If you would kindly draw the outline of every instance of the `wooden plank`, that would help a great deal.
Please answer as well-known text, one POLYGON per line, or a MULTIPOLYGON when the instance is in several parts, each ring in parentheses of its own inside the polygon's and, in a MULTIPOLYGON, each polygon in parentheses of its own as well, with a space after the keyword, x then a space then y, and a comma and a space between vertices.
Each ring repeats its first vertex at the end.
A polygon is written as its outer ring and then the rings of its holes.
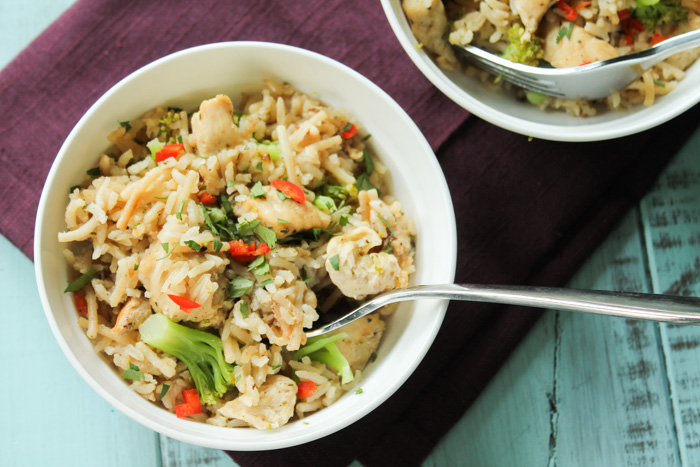
MULTIPOLYGON (((659 339, 655 323, 590 315, 561 313, 560 357, 555 386, 558 397, 554 404, 559 417, 556 436, 556 456, 562 465, 574 463, 582 465, 677 465, 679 461, 670 403, 667 396, 667 384, 664 361, 658 350, 659 339)), ((648 292, 642 237, 638 229, 638 215, 634 212, 627 216, 612 236, 596 253, 571 283, 570 287, 648 292)))
POLYGON ((54 338, 44 316, 37 292, 32 263, 4 237, 0 236, 0 281, 5 291, 3 305, 4 325, 0 327, 0 339, 5 370, 0 392, 0 399, 4 401, 0 437, 3 447, 0 451, 0 465, 11 466, 51 465, 72 467, 78 465, 125 466, 131 465, 152 466, 160 465, 157 434, 139 425, 110 406, 86 384, 68 362, 54 338))
MULTIPOLYGON (((476 403, 435 449, 424 465, 507 465, 515 463, 519 465, 674 465, 677 460, 677 450, 668 400, 665 393, 666 381, 657 345, 656 325, 611 318, 551 311, 546 314, 500 371, 476 403)), ((643 290, 648 288, 637 218, 634 213, 626 217, 620 226, 586 264, 571 283, 571 287, 610 289, 643 290)))
POLYGON ((204 465, 211 467, 237 467, 238 465, 226 454, 221 450, 205 448, 191 445, 164 436, 160 436, 160 446, 162 462, 162 467, 186 467, 204 465))
MULTIPOLYGON (((700 296, 700 163, 697 155, 700 150, 700 131, 698 131, 676 158, 641 205, 646 234, 647 250, 650 260, 654 292, 700 296)), ((660 329, 667 368, 676 425, 680 442, 680 456, 684 465, 700 465, 700 374, 700 328, 688 326, 662 325, 660 329)))

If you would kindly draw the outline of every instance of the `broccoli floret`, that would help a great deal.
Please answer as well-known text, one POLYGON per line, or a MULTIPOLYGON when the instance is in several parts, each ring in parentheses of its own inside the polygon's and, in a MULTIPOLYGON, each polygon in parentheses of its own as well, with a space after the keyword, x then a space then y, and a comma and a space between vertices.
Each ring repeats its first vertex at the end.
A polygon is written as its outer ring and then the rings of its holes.
POLYGON ((542 48, 543 40, 537 36, 532 36, 529 41, 522 42, 522 37, 525 31, 522 25, 518 24, 514 24, 508 31, 508 39, 509 43, 503 53, 503 57, 514 62, 534 66, 538 66, 540 60, 544 58, 544 52, 542 48))
POLYGON ((230 385, 234 384, 234 365, 227 363, 224 357, 222 340, 218 337, 205 331, 197 330, 175 323, 163 314, 157 313, 152 315, 139 326, 142 341, 180 359, 187 367, 193 379, 201 400, 205 404, 213 404, 228 391, 230 385))
POLYGON ((308 355, 311 360, 321 362, 334 368, 341 377, 342 385, 351 382, 354 378, 353 374, 348 361, 338 349, 334 342, 348 337, 347 333, 341 333, 326 337, 322 336, 312 337, 308 339, 306 345, 301 347, 294 355, 293 359, 298 360, 308 355))
POLYGON ((655 30, 659 25, 676 23, 686 19, 688 15, 688 10, 681 6, 680 0, 637 0, 637 8, 633 9, 633 16, 640 21, 646 30, 651 31, 655 30))

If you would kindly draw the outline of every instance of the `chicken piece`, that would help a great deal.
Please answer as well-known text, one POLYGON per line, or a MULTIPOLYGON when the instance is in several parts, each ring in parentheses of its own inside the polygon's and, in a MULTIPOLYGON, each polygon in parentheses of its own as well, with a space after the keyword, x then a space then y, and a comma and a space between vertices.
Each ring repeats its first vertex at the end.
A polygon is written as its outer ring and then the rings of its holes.
POLYGON ((120 334, 135 330, 147 318, 152 314, 152 310, 148 300, 140 298, 132 297, 125 304, 121 309, 117 317, 117 319, 112 329, 113 332, 120 334))
MULTIPOLYGON (((574 24, 570 39, 562 36, 557 44, 557 37, 559 34, 560 26, 556 24, 551 24, 546 30, 544 47, 544 59, 556 68, 576 67, 586 63, 599 61, 619 56, 618 52, 614 46, 590 34, 581 27, 574 24)), ((570 23, 566 23, 563 27, 569 27, 570 23)))
POLYGON ((216 97, 202 102, 198 112, 194 113, 191 120, 192 132, 195 138, 197 149, 200 155, 207 157, 215 154, 223 149, 232 147, 241 142, 238 127, 234 124, 233 117, 233 105, 229 97, 224 95, 217 95, 216 97))
POLYGON ((519 15, 527 33, 531 34, 535 32, 537 29, 541 20, 550 7, 555 4, 557 0, 511 0, 511 8, 513 12, 519 15))
POLYGON ((297 394, 297 385, 292 379, 282 375, 272 375, 259 387, 259 404, 252 406, 247 406, 240 397, 228 402, 218 410, 218 414, 230 418, 242 420, 254 427, 260 429, 271 429, 280 427, 287 423, 294 413, 297 394))
POLYGON ((330 334, 335 334, 344 333, 349 334, 347 338, 335 342, 338 349, 348 361, 353 371, 364 369, 370 359, 377 349, 385 328, 385 323, 376 315, 369 315, 355 321, 330 334))
POLYGON ((236 203, 233 207, 234 213, 238 216, 243 216, 251 212, 257 213, 257 217, 263 225, 272 229, 279 239, 315 228, 327 228, 331 221, 330 216, 317 208, 307 200, 303 205, 289 198, 281 199, 277 194, 275 189, 268 186, 263 187, 266 196, 257 198, 249 198, 244 201, 236 203), (287 222, 279 222, 280 219, 287 222))
POLYGON ((328 242, 327 250, 326 269, 332 282, 336 285, 345 296, 361 299, 367 296, 396 288, 400 281, 401 269, 395 256, 384 252, 369 252, 374 248, 382 245, 382 240, 377 232, 366 226, 361 226, 345 234, 333 238, 328 242), (331 262, 331 258, 337 258, 337 264, 331 262))
POLYGON ((442 0, 402 0, 402 6, 411 26, 412 31, 416 38, 426 48, 437 56, 436 61, 441 68, 449 70, 459 70, 459 63, 450 45, 445 39, 449 31, 449 25, 442 0))

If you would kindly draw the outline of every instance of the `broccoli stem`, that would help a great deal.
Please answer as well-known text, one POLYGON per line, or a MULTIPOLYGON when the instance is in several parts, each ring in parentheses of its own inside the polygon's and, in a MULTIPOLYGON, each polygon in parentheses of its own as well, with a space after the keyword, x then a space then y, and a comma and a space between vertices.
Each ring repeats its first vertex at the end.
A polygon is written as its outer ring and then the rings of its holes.
POLYGON ((152 315, 141 324, 139 330, 143 342, 174 356, 186 364, 203 403, 208 404, 213 404, 226 393, 234 381, 234 365, 230 364, 225 361, 222 342, 220 338, 208 332, 197 330, 175 323, 163 314, 157 313, 152 315))

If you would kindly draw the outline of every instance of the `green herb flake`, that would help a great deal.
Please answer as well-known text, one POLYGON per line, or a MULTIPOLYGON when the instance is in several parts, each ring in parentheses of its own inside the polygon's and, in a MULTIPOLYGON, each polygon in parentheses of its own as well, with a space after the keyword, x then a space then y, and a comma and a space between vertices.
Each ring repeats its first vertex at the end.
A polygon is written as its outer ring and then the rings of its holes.
POLYGON ((162 387, 160 394, 157 400, 160 401, 163 399, 163 398, 167 393, 170 388, 170 385, 166 384, 163 384, 162 387))
POLYGON ((72 186, 69 190, 69 193, 73 193, 76 189, 80 190, 82 188, 78 185, 76 185, 72 186))
POLYGON ((254 282, 241 276, 238 276, 232 280, 229 287, 230 294, 232 298, 239 298, 242 296, 252 288, 254 284, 254 282))
POLYGON ((155 260, 158 261, 162 260, 166 258, 171 255, 173 250, 174 252, 174 247, 171 251, 170 246, 170 244, 168 243, 161 243, 161 245, 165 253, 166 254, 162 257, 155 260))
POLYGON ((251 189, 250 196, 253 198, 264 198, 265 196, 265 192, 260 181, 257 181, 251 189))
POLYGON ((345 213, 342 213, 339 220, 339 225, 341 226, 345 226, 349 224, 349 214, 345 213))
POLYGON ((392 253, 394 248, 393 246, 390 246, 382 251, 385 253, 390 254, 392 253))
POLYGON ((664 88, 666 87, 666 83, 659 80, 655 80, 653 81, 655 85, 660 87, 664 88))
POLYGON ((261 161, 256 164, 256 168, 258 171, 262 171, 263 169, 263 165, 262 161, 261 161))
POLYGON ((203 247, 203 246, 192 240, 188 240, 184 242, 185 244, 186 245, 195 251, 200 252, 202 251, 203 247))
POLYGON ((139 367, 132 363, 130 363, 128 369, 124 371, 123 375, 123 379, 130 379, 136 381, 142 381, 144 378, 144 374, 140 371, 139 367))
POLYGON ((281 367, 282 365, 280 364, 279 364, 269 367, 272 369, 270 370, 275 370, 281 367))
POLYGON ((223 243, 217 239, 215 239, 213 243, 214 243, 214 249, 218 254, 223 246, 223 243))
POLYGON ((374 164, 370 154, 369 153, 366 149, 363 149, 363 156, 366 167, 365 172, 368 176, 372 175, 372 174, 374 170, 374 164))
POLYGON ((283 219, 278 218, 277 221, 278 223, 283 224, 291 224, 291 222, 283 219))
POLYGON ((338 132, 343 133, 351 129, 352 127, 352 123, 349 122, 338 132))
POLYGON ((183 200, 177 212, 176 211, 176 216, 178 220, 182 220, 182 213, 185 203, 186 200, 183 200))
POLYGON ((133 268, 134 271, 137 271, 139 268, 139 264, 135 264, 133 268))
POLYGON ((378 216, 381 221, 385 224, 392 236, 396 237, 396 235, 393 229, 388 222, 388 221, 381 216, 378 216))
POLYGON ((361 388, 357 388, 355 392, 355 394, 357 394, 358 395, 363 393, 363 389, 361 388))
POLYGON ((574 23, 570 22, 560 28, 556 38, 556 42, 557 44, 565 37, 570 40, 574 25, 574 23))
POLYGON ((286 199, 290 198, 290 197, 278 190, 276 190, 277 195, 281 201, 284 201, 286 199))
POLYGON ((83 274, 75 280, 70 283, 64 291, 64 293, 73 292, 80 290, 95 277, 97 274, 96 269, 92 268, 83 274))
POLYGON ((243 318, 247 318, 249 315, 249 306, 247 302, 241 300, 239 310, 243 318))
POLYGON ((125 128, 125 131, 128 132, 132 127, 129 121, 122 121, 118 122, 121 127, 125 128))
POLYGON ((272 230, 260 224, 259 224, 254 227, 253 232, 265 243, 272 249, 275 245, 277 240, 276 235, 272 230))
POLYGON ((169 196, 170 195, 165 195, 167 196, 161 197, 156 196, 155 199, 163 200, 167 200, 169 196))
POLYGON ((339 257, 337 254, 333 256, 328 258, 328 260, 331 265, 335 271, 339 271, 339 257))
POLYGON ((101 171, 99 167, 96 167, 91 169, 86 172, 92 179, 100 177, 102 175, 101 171))
POLYGON ((264 287, 265 286, 271 284, 273 281, 273 279, 268 279, 260 283, 260 286, 264 287))

